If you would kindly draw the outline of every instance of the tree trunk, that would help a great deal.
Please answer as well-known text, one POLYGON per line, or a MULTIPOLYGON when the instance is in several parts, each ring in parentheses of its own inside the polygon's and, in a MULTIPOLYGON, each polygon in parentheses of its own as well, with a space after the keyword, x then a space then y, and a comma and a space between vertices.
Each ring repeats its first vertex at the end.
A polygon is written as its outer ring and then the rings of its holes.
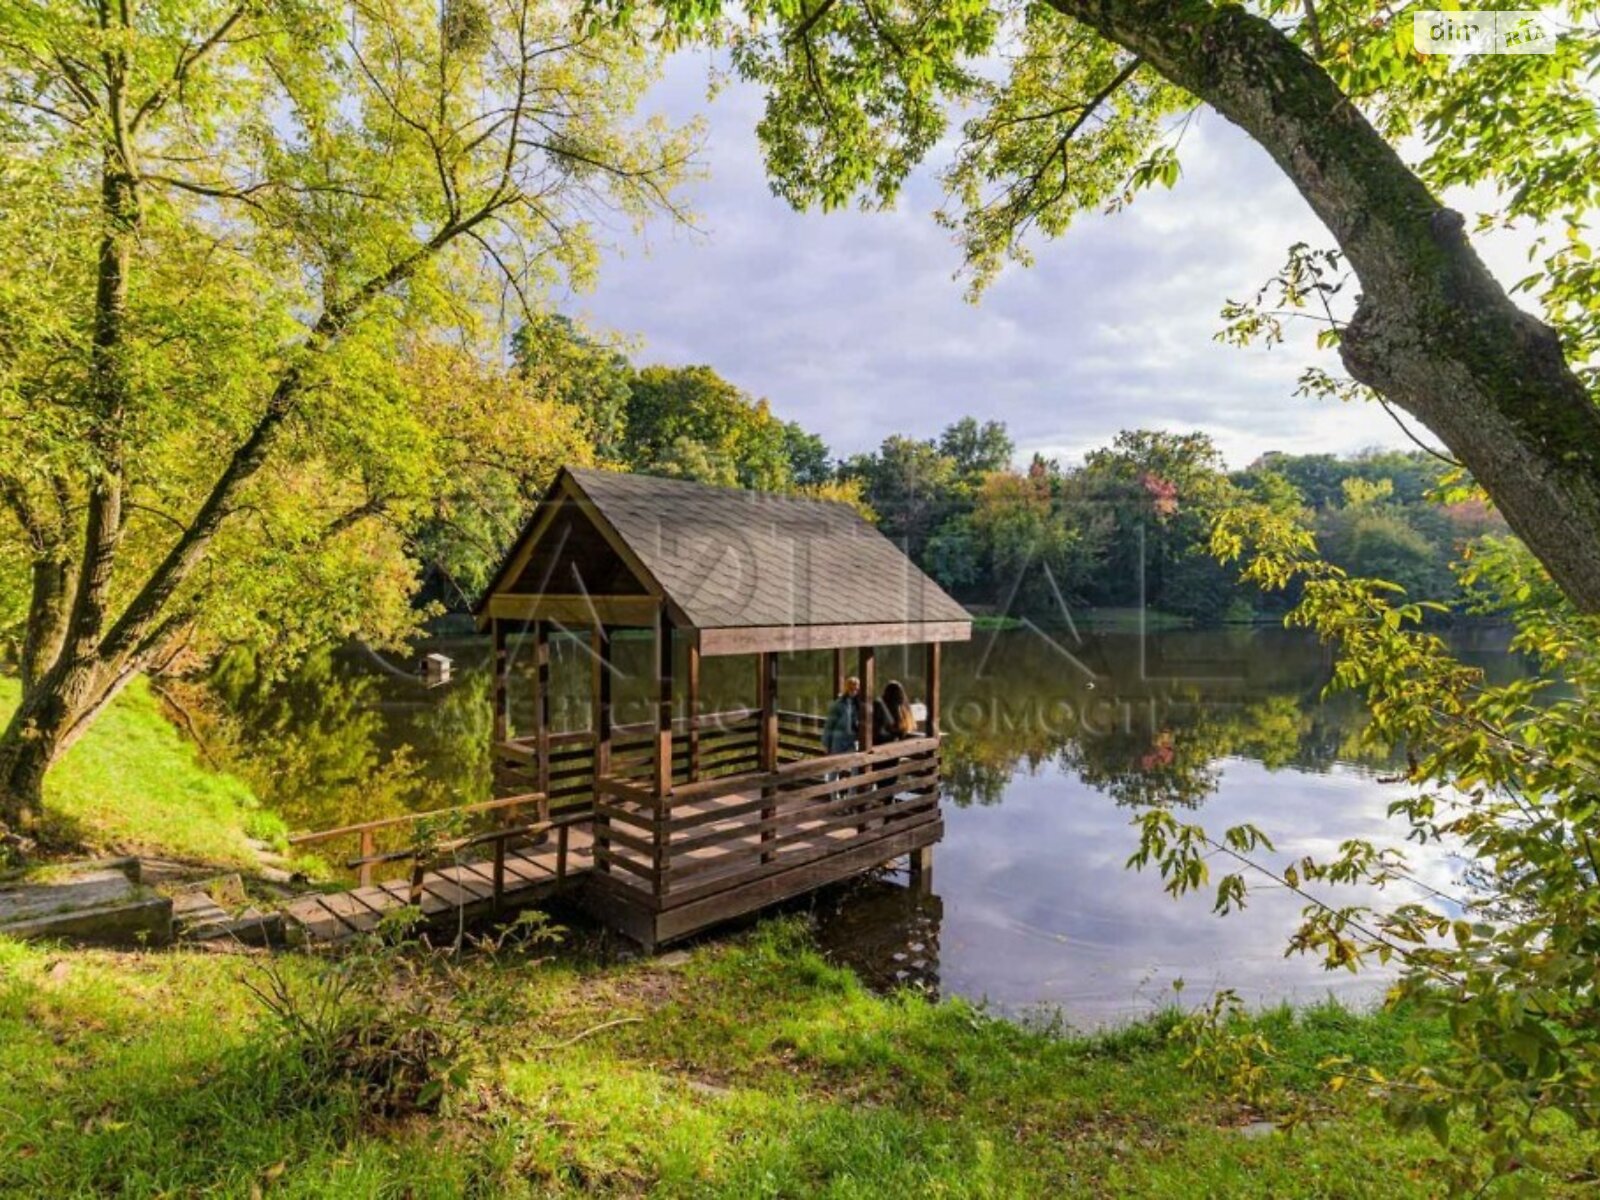
POLYGON ((35 827, 42 808, 42 784, 51 762, 51 751, 42 741, 20 735, 15 714, 11 725, 0 738, 0 836, 9 833, 28 835, 35 827))
POLYGON ((1268 151, 1332 233, 1364 289, 1340 350, 1349 373, 1411 413, 1438 436, 1490 494, 1511 525, 1579 609, 1600 613, 1600 410, 1567 364, 1555 332, 1518 308, 1471 249, 1459 215, 1445 208, 1321 68, 1273 25, 1234 6, 1218 8, 1198 0, 1049 0, 1053 7, 1140 56, 1165 77, 1211 105, 1268 151))
POLYGON ((69 681, 60 670, 50 672, 20 703, 0 739, 0 829, 27 835, 35 826, 42 810, 42 787, 46 773, 62 752, 65 737, 74 722, 73 693, 83 689, 88 680, 81 678, 69 681))
POLYGON ((53 549, 37 554, 32 566, 32 590, 24 639, 20 659, 20 673, 24 696, 29 695, 59 658, 65 643, 71 600, 72 569, 65 555, 53 549))

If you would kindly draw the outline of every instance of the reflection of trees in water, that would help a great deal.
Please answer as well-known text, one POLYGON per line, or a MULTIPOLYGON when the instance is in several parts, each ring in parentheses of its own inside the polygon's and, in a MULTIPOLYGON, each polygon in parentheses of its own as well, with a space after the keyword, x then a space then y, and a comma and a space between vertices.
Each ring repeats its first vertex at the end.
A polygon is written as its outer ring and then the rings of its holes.
MULTIPOLYGON (((1015 772, 1062 766, 1123 804, 1199 804, 1216 788, 1222 758, 1246 756, 1273 768, 1325 771, 1338 761, 1387 766, 1394 758, 1387 750, 1362 744, 1365 712, 1353 695, 1321 696, 1330 672, 1323 652, 1312 638, 1273 630, 1225 630, 1047 640, 1031 632, 984 635, 946 649, 944 680, 944 796, 958 806, 997 804, 1015 772)), ((243 651, 224 657, 208 689, 214 749, 295 827, 323 827, 486 798, 490 795, 487 641, 477 638, 430 644, 457 659, 456 679, 446 687, 428 688, 410 672, 410 658, 383 664, 366 651, 319 652, 281 680, 243 651)), ((553 705, 559 728, 586 728, 590 710, 587 650, 580 642, 563 638, 554 642, 553 705)), ((615 685, 620 721, 648 713, 648 638, 619 636, 613 646, 624 676, 615 685)), ((831 655, 786 656, 782 676, 783 704, 820 711, 830 690, 831 655)), ((745 658, 707 660, 705 708, 750 703, 755 676, 745 658)), ((911 656, 880 654, 879 677, 901 676, 916 695, 924 694, 911 656)), ((514 724, 525 729, 531 721, 531 690, 518 659, 511 691, 514 724)))
POLYGON ((311 655, 285 677, 274 676, 251 654, 236 650, 224 656, 209 679, 208 693, 216 746, 228 766, 294 827, 313 828, 368 820, 488 797, 490 713, 483 674, 469 671, 448 686, 430 689, 408 674, 377 670, 357 656, 324 651, 311 655))
POLYGON ((1330 672, 1321 648, 1311 638, 1260 630, 1247 637, 1232 631, 1162 634, 1146 638, 1113 635, 1086 639, 1070 659, 1032 634, 1015 634, 952 654, 948 688, 956 721, 945 742, 945 796, 958 806, 998 803, 1012 774, 1050 764, 1064 768, 1121 804, 1198 806, 1218 787, 1224 758, 1246 757, 1273 769, 1326 771, 1339 762, 1381 766, 1394 762, 1393 750, 1363 741, 1367 718, 1356 696, 1322 695, 1330 672), (1174 678, 1185 670, 1201 679, 1174 678))

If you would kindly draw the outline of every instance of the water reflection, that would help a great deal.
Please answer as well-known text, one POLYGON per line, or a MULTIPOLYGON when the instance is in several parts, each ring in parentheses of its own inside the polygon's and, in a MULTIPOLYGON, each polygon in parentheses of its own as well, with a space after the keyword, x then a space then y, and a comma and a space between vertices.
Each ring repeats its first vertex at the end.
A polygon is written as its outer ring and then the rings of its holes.
POLYGON ((821 891, 811 904, 822 952, 853 967, 867 985, 882 992, 910 987, 933 1000, 941 995, 941 939, 945 903, 935 889, 916 889, 894 873, 887 872, 821 891))
MULTIPOLYGON (((1058 1005, 1070 1021, 1090 1026, 1142 1012, 1169 1000, 1179 979, 1190 995, 1229 985, 1254 1001, 1368 994, 1371 978, 1326 975, 1315 963, 1281 956, 1301 902, 1282 891, 1258 890, 1243 914, 1212 917, 1209 897, 1168 898, 1155 877, 1127 872, 1133 812, 1155 803, 1198 809, 1213 830, 1251 820, 1273 835, 1280 860, 1330 851, 1347 836, 1394 840, 1385 810, 1396 792, 1378 780, 1396 750, 1367 743, 1361 705, 1349 696, 1322 697, 1331 669, 1326 650, 1313 639, 1272 628, 1074 637, 1027 632, 984 635, 946 651, 945 690, 947 836, 936 852, 936 897, 918 897, 882 879, 819 897, 815 907, 825 945, 874 983, 984 998, 1006 1011, 1058 1005)), ((316 827, 488 797, 487 642, 465 637, 428 643, 457 662, 453 681, 432 689, 406 669, 357 650, 322 656, 287 684, 267 685, 241 660, 226 664, 217 681, 232 715, 239 768, 294 825, 316 827)), ((556 641, 553 674, 558 727, 579 728, 588 720, 588 664, 580 643, 556 641)), ((820 711, 827 702, 832 661, 823 654, 785 656, 780 682, 784 706, 820 711)), ((649 640, 618 638, 614 655, 627 676, 615 689, 621 722, 647 713, 649 640)), ((741 660, 707 660, 707 707, 750 703, 755 672, 741 660)), ((1495 630, 1458 634, 1459 649, 1500 679, 1522 670, 1495 630)), ((1427 899, 1454 886, 1455 866, 1444 853, 1417 859, 1415 895, 1385 897, 1427 899)), ((880 678, 901 678, 914 696, 922 694, 919 653, 881 652, 880 678)), ((513 688, 513 721, 521 720, 529 697, 513 688)))

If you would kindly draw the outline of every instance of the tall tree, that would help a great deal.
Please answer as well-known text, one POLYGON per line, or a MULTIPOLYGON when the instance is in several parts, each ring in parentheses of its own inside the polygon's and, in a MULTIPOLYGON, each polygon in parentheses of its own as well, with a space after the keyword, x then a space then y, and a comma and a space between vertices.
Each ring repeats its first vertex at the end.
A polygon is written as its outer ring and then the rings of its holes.
POLYGON ((413 407, 396 403, 391 365, 409 329, 444 324, 470 330, 503 303, 526 307, 543 282, 563 275, 582 284, 595 262, 586 222, 601 207, 638 221, 666 208, 690 146, 680 133, 630 120, 652 73, 649 54, 607 31, 575 32, 569 5, 518 0, 328 0, 19 0, 0 11, 0 118, 9 148, 0 207, 0 424, 0 499, 29 551, 32 598, 21 652, 24 698, 0 738, 0 825, 27 827, 37 812, 44 772, 128 680, 209 620, 270 620, 285 601, 337 610, 331 629, 354 632, 379 605, 358 583, 394 579, 395 554, 370 555, 379 521, 392 481, 406 477, 429 447, 413 407))
MULTIPOLYGON (((1600 346, 1600 310, 1592 302, 1600 272, 1583 241, 1582 221, 1595 202, 1596 103, 1590 84, 1600 43, 1580 27, 1566 32, 1549 56, 1486 55, 1459 61, 1415 52, 1410 14, 1370 0, 1259 0, 1248 7, 1202 0, 754 0, 726 16, 718 0, 597 0, 622 23, 659 17, 678 33, 710 30, 730 40, 739 72, 768 89, 760 132, 775 190, 795 204, 892 203, 909 172, 941 143, 953 108, 969 113, 947 181, 955 202, 944 219, 960 233, 980 284, 1008 256, 1026 257, 1028 233, 1060 234, 1077 213, 1125 204, 1139 187, 1178 180, 1176 114, 1206 103, 1257 141, 1300 192, 1338 247, 1325 260, 1352 269, 1361 293, 1352 311, 1338 311, 1332 282, 1283 289, 1287 306, 1327 308, 1348 375, 1419 419, 1469 468, 1566 593, 1586 610, 1600 611, 1600 410, 1576 369, 1600 346), (1518 308, 1474 252, 1462 216, 1441 203, 1440 189, 1482 183, 1501 194, 1498 218, 1569 221, 1527 284, 1543 287, 1544 323, 1518 308)), ((1594 18, 1595 0, 1581 0, 1560 10, 1572 22, 1594 18)))
POLYGON ((979 423, 975 418, 967 416, 948 426, 940 435, 938 446, 941 453, 953 460, 957 472, 965 484, 974 489, 982 484, 984 475, 1008 468, 1016 448, 1004 423, 992 420, 979 423))
POLYGON ((755 401, 708 366, 673 367, 655 366, 640 369, 630 382, 623 459, 637 470, 724 485, 777 491, 790 486, 789 434, 783 423, 773 416, 766 400, 755 401))
POLYGON ((603 459, 618 459, 623 455, 628 400, 633 367, 621 349, 579 327, 572 319, 560 313, 540 313, 531 315, 513 334, 511 348, 518 372, 547 397, 577 408, 595 452, 603 459))
POLYGON ((879 516, 883 531, 902 545, 908 554, 920 561, 931 533, 951 514, 956 478, 956 464, 932 442, 891 434, 874 454, 855 454, 840 467, 842 476, 862 482, 866 501, 879 516))

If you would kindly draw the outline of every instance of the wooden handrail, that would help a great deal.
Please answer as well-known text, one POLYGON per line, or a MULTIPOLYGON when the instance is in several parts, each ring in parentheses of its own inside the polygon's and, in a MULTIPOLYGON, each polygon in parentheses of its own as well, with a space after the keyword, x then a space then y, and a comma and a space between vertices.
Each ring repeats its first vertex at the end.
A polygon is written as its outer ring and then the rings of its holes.
POLYGON ((704 798, 773 786, 811 775, 847 770, 895 758, 915 756, 939 749, 940 738, 924 737, 899 740, 870 750, 808 758, 781 765, 774 770, 737 773, 677 786, 665 797, 657 797, 633 781, 606 775, 598 781, 600 788, 624 799, 668 806, 704 798))
POLYGON ((289 835, 287 842, 292 845, 308 845, 354 834, 358 834, 401 825, 412 824, 428 818, 461 814, 472 814, 537 803, 547 798, 540 793, 526 793, 519 795, 446 808, 406 814, 320 831, 299 832, 289 835))
POLYGON ((506 826, 429 846, 407 848, 349 860, 344 864, 347 869, 353 870, 369 866, 418 858, 427 855, 431 863, 458 850, 519 836, 531 836, 564 826, 579 824, 591 820, 588 813, 566 815, 514 826, 506 826))
MULTIPOLYGON (((698 728, 704 732, 713 732, 719 724, 733 725, 759 716, 758 710, 750 708, 736 708, 714 712, 703 713, 698 716, 698 728)), ((548 740, 552 749, 563 748, 569 745, 592 742, 594 738, 593 730, 577 730, 551 734, 548 740)), ((612 726, 613 739, 624 739, 647 735, 654 732, 655 726, 651 721, 612 726)), ((534 748, 536 740, 533 735, 521 735, 495 743, 497 748, 513 755, 529 752, 534 748)), ((676 717, 673 722, 673 732, 688 731, 689 717, 676 717)))

